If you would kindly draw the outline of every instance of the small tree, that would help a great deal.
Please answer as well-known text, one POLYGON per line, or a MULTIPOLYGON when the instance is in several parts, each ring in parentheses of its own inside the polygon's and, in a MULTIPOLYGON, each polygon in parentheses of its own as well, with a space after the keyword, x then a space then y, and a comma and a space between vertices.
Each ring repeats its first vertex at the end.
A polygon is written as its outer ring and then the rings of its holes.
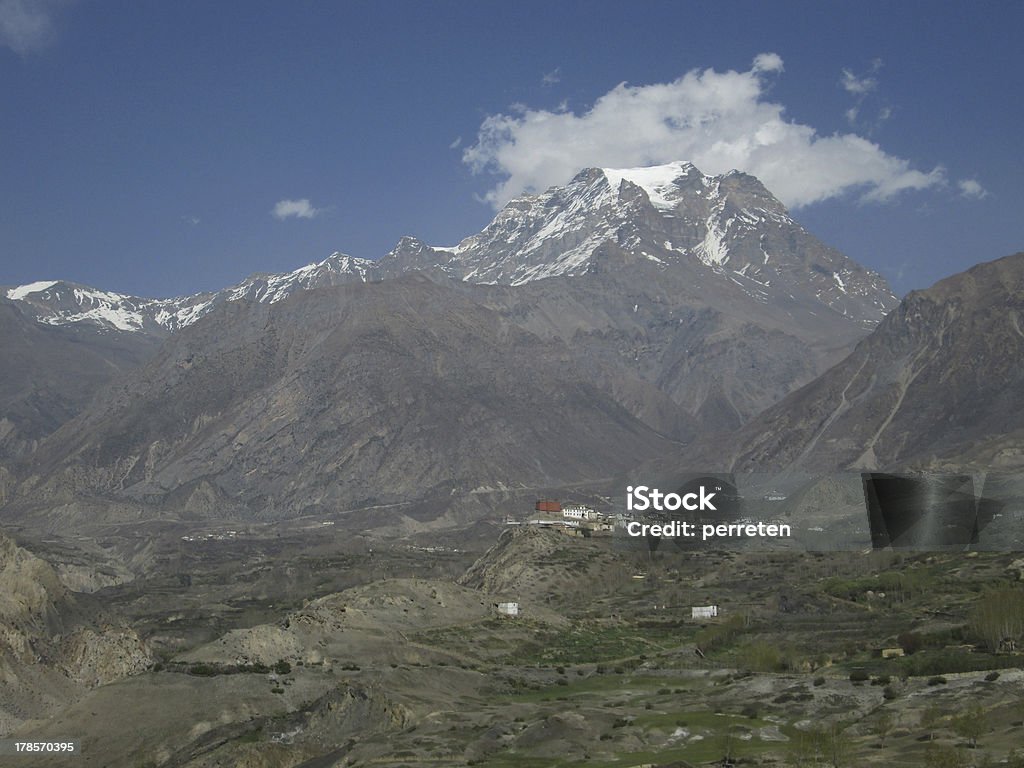
POLYGON ((825 733, 825 757, 828 764, 835 768, 843 768, 848 765, 852 751, 852 744, 839 723, 833 723, 825 733))
POLYGON ((790 740, 787 752, 787 764, 793 768, 810 768, 818 764, 825 735, 821 732, 812 730, 806 731, 800 730, 790 740))
POLYGON ((934 731, 944 717, 944 711, 940 706, 932 705, 922 711, 920 725, 928 732, 929 741, 934 741, 934 731))
POLYGON ((872 723, 872 730, 874 734, 878 736, 883 747, 887 736, 891 733, 895 726, 895 719, 892 713, 888 710, 883 709, 877 714, 872 723))
POLYGON ((957 717, 954 721, 954 729, 957 734, 967 739, 972 749, 977 747, 978 739, 987 732, 987 726, 984 709, 979 705, 972 707, 966 712, 957 717))
POLYGON ((719 735, 719 744, 722 755, 722 765, 732 765, 735 757, 735 752, 737 744, 737 735, 733 726, 729 726, 719 735))

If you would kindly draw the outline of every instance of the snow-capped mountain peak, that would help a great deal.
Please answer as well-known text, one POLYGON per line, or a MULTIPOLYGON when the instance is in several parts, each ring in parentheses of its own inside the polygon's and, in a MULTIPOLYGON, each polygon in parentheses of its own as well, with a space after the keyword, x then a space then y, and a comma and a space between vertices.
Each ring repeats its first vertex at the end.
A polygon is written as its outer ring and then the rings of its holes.
POLYGON ((148 314, 147 305, 153 301, 97 289, 66 281, 40 281, 4 290, 3 295, 29 309, 38 321, 50 325, 72 325, 78 323, 88 323, 120 331, 139 331, 146 327, 148 314))
MULTIPOLYGON (((871 327, 897 302, 882 279, 823 244, 791 218, 786 208, 754 177, 736 170, 719 176, 707 176, 690 162, 678 161, 653 167, 584 169, 565 185, 512 199, 482 232, 465 239, 454 249, 419 248, 427 258, 417 267, 410 248, 403 249, 406 263, 418 268, 438 267, 451 277, 471 282, 517 285, 544 278, 585 274, 594 268, 595 255, 611 249, 624 255, 618 267, 626 269, 638 259, 653 262, 663 269, 690 269, 698 265, 711 270, 714 279, 730 281, 757 302, 768 303, 774 294, 786 299, 810 291, 809 300, 871 327)), ((616 261, 604 259, 601 269, 616 268, 616 261)))
POLYGON ((619 193, 623 179, 636 185, 646 192, 651 203, 657 208, 665 210, 674 208, 678 203, 681 196, 679 182, 693 175, 699 176, 702 181, 705 177, 689 162, 677 161, 665 165, 620 169, 601 168, 601 169, 612 191, 619 193))

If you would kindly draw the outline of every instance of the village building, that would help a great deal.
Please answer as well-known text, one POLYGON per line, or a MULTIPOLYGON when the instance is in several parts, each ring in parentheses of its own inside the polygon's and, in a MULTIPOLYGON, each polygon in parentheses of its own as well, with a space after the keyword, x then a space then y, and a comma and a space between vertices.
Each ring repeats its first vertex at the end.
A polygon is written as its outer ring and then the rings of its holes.
POLYGON ((699 619, 714 618, 718 616, 718 612, 719 610, 717 605, 712 605, 708 606, 695 606, 691 608, 691 619, 699 619))
POLYGON ((511 617, 517 617, 519 614, 519 602, 502 602, 497 604, 497 610, 499 615, 511 617))

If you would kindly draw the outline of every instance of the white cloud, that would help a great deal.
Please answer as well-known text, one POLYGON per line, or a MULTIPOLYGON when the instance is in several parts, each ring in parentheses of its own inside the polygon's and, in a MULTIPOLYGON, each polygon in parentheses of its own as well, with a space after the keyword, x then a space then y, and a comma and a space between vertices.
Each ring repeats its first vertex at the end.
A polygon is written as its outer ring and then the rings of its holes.
POLYGON ((292 217, 303 219, 311 219, 321 213, 323 209, 318 209, 312 206, 309 199, 289 200, 285 199, 277 202, 272 211, 272 215, 277 219, 282 220, 292 217))
POLYGON ((874 107, 868 110, 869 102, 877 103, 878 99, 874 95, 879 89, 879 81, 876 76, 884 64, 880 58, 872 59, 867 72, 862 75, 855 74, 851 69, 843 68, 841 72, 840 84, 847 93, 854 97, 854 105, 845 111, 845 115, 850 125, 870 136, 882 126, 893 114, 892 106, 884 105, 875 111, 874 107), (875 114, 874 120, 865 115, 875 114))
POLYGON ((560 68, 557 68, 544 74, 541 81, 543 86, 548 87, 555 85, 561 81, 561 73, 560 68))
POLYGON ((958 182, 958 187, 962 196, 975 199, 982 199, 988 196, 988 192, 976 179, 963 179, 958 182))
POLYGON ((753 72, 782 72, 784 69, 782 58, 777 54, 773 53, 761 53, 756 56, 753 61, 753 72))
POLYGON ((926 173, 912 168, 907 160, 887 153, 877 144, 853 133, 822 136, 811 126, 786 119, 784 105, 765 100, 765 73, 781 72, 784 64, 778 54, 764 53, 756 57, 749 72, 693 70, 673 82, 632 87, 624 82, 602 96, 586 112, 536 110, 521 106, 483 120, 475 144, 465 149, 463 159, 475 173, 490 173, 502 178, 485 197, 496 208, 520 193, 538 191, 567 181, 584 166, 627 167, 688 160, 706 173, 720 174, 735 168, 757 176, 786 204, 795 208, 858 190, 864 200, 886 201, 904 190, 922 189, 946 183, 944 170, 940 166, 926 173))
POLYGON ((457 136, 449 145, 449 149, 453 150, 457 149, 461 146, 462 142, 462 136, 457 136))
POLYGON ((850 70, 845 68, 842 70, 841 83, 842 87, 849 93, 860 96, 866 95, 876 90, 878 85, 877 79, 869 76, 858 77, 850 70))
POLYGON ((181 217, 181 221, 191 226, 196 226, 201 223, 201 218, 197 216, 191 215, 186 215, 181 217))
POLYGON ((55 32, 53 15, 60 7, 68 4, 69 0, 0 0, 0 45, 8 47, 17 53, 23 55, 43 49, 52 39, 55 32))

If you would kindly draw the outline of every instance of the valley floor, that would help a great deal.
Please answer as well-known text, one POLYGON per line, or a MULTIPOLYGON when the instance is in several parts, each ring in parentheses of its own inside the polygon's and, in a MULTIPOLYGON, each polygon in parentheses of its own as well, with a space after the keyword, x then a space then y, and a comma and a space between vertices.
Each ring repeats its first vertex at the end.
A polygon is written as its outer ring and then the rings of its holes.
MULTIPOLYGON (((76 689, 41 718, 25 719, 8 738, 81 741, 81 754, 68 765, 305 768, 337 766, 673 766, 725 764, 792 766, 933 766, 1019 763, 1013 749, 1024 742, 1024 657, 1008 646, 986 650, 980 608, 996 596, 1014 602, 1023 563, 1006 554, 786 553, 626 552, 609 539, 583 539, 543 530, 485 531, 459 546, 438 536, 383 542, 310 528, 183 540, 178 530, 124 562, 140 575, 100 586, 92 594, 136 631, 155 659, 149 669, 105 684, 76 689), (715 604, 721 609, 716 619, 691 619, 691 606, 715 604), (496 604, 518 601, 519 617, 498 616, 496 604)), ((138 547, 115 536, 79 550, 55 538, 25 542, 68 574, 101 569, 97 553, 138 547)), ((16 757, 11 765, 55 765, 54 758, 16 757)))

